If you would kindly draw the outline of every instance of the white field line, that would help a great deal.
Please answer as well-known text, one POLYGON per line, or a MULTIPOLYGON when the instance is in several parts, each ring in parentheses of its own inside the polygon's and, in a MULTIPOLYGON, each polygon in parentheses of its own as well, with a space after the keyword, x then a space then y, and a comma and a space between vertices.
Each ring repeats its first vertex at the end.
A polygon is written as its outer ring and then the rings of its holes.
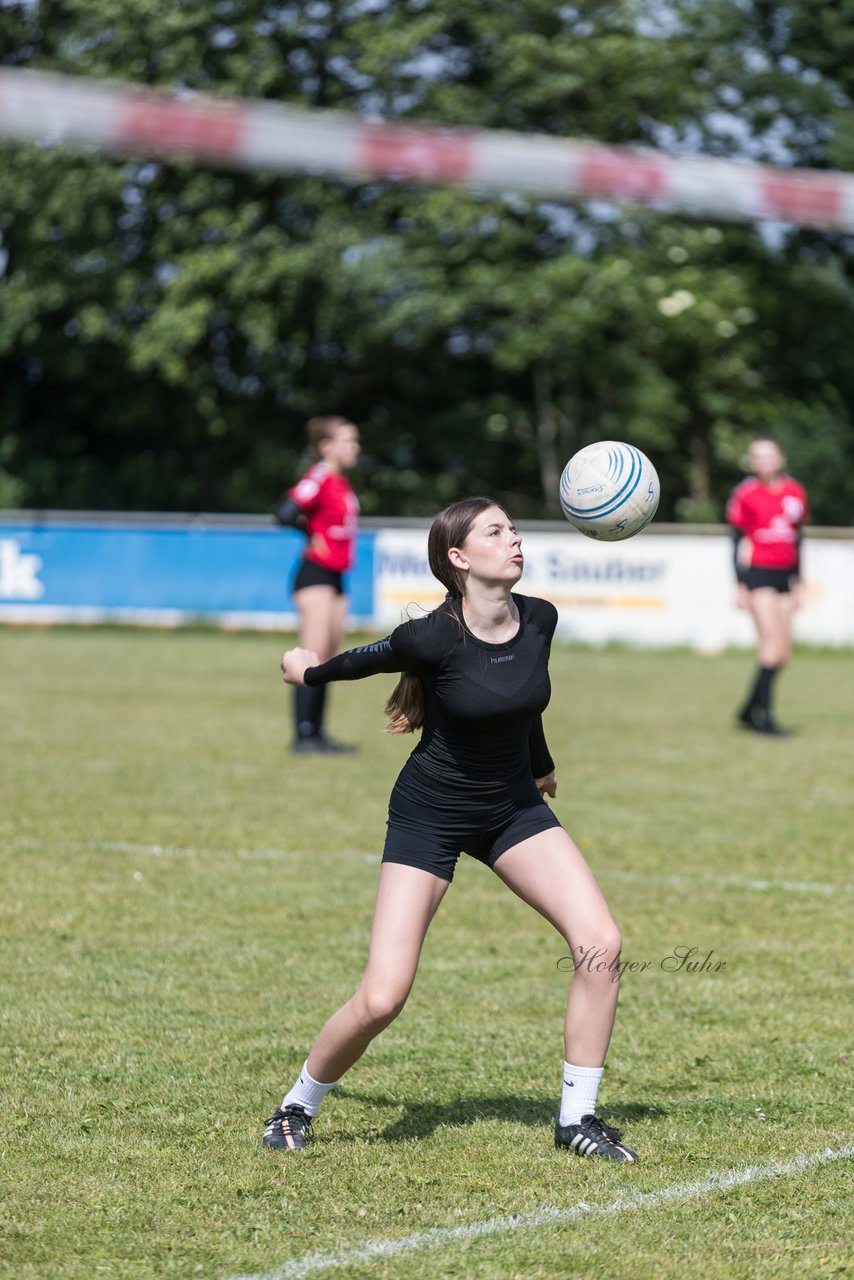
MULTIPOLYGON (((854 894, 854 884, 753 878, 723 875, 710 876, 648 873, 602 868, 594 870, 598 879, 613 879, 642 884, 656 884, 684 887, 700 885, 760 892, 785 892, 831 896, 838 894, 854 894)), ((237 857, 248 860, 285 860, 300 856, 301 851, 297 849, 262 848, 258 850, 168 846, 113 840, 81 842, 83 848, 96 852, 112 852, 161 858, 206 857, 237 857)), ((356 857, 369 862, 379 862, 379 853, 348 849, 334 851, 337 857, 356 857)), ((17 839, 8 842, 7 848, 46 848, 51 842, 35 839, 17 839)))
POLYGON ((807 882, 753 878, 723 875, 697 875, 659 874, 607 869, 596 869, 596 877, 602 879, 617 879, 632 882, 678 886, 705 885, 724 888, 736 888, 761 892, 780 891, 799 893, 833 895, 838 893, 847 894, 854 893, 854 884, 847 883, 807 882))
POLYGON ((753 1183, 796 1174, 854 1155, 853 1143, 835 1150, 829 1148, 817 1153, 799 1155, 786 1162, 775 1161, 711 1175, 696 1181, 676 1184, 646 1193, 627 1192, 604 1204, 579 1203, 568 1208, 544 1207, 529 1214, 499 1217, 456 1227, 431 1229, 396 1239, 377 1240, 347 1249, 306 1254, 275 1269, 232 1277, 231 1280, 300 1280, 320 1271, 346 1268, 376 1260, 385 1260, 427 1249, 433 1250, 461 1243, 519 1231, 573 1223, 588 1217, 611 1216, 642 1209, 651 1209, 753 1183))
MULTIPOLYGON (((289 859, 300 855, 300 850, 287 850, 275 848, 265 848, 254 850, 198 847, 194 846, 162 846, 158 844, 115 840, 81 841, 72 840, 64 842, 59 838, 52 841, 22 838, 7 842, 6 847, 10 849, 45 849, 61 843, 94 852, 120 853, 158 858, 221 857, 238 857, 246 859, 289 859)), ((344 851, 345 856, 352 851, 344 851)))

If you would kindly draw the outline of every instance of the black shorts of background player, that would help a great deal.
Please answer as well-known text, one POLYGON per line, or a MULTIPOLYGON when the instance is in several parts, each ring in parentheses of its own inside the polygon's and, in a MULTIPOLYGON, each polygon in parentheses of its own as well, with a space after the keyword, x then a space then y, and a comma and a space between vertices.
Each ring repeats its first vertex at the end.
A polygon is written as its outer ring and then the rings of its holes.
MULTIPOLYGON (((318 459, 297 483, 283 495, 274 513, 278 523, 302 530, 309 536, 291 589, 299 615, 299 645, 316 653, 322 662, 341 649, 346 629, 347 596, 344 576, 354 561, 360 503, 345 475, 358 461, 360 447, 358 427, 341 416, 311 418, 306 425, 307 438, 318 459)), ((324 731, 325 686, 295 688, 294 695, 294 731, 293 750, 298 753, 337 753, 352 749, 330 739, 324 731)))
POLYGON ((289 1150, 305 1147, 311 1120, 324 1096, 402 1010, 410 991, 427 929, 450 884, 461 851, 484 864, 557 929, 570 949, 574 972, 565 1013, 563 1087, 554 1143, 578 1153, 634 1163, 636 1157, 595 1113, 597 1093, 616 1012, 621 938, 604 898, 585 860, 544 799, 556 793, 554 766, 543 734, 542 713, 551 696, 547 662, 558 615, 552 603, 513 592, 524 570, 520 536, 504 510, 489 498, 471 498, 451 505, 435 518, 427 540, 431 570, 449 592, 444 603, 427 615, 403 624, 385 639, 318 664, 316 655, 301 648, 282 655, 283 679, 298 686, 361 678, 379 672, 403 673, 386 707, 394 733, 422 728, 422 735, 393 788, 366 970, 355 993, 323 1026, 292 1089, 266 1124, 266 1146, 289 1150))

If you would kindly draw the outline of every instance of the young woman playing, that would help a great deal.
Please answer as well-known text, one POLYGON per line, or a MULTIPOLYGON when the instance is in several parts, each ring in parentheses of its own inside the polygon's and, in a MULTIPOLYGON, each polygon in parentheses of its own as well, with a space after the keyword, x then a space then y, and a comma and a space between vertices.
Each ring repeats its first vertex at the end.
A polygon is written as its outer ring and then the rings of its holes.
POLYGON ((387 638, 320 663, 319 655, 299 647, 282 655, 282 673, 286 683, 309 688, 383 672, 404 673, 386 706, 393 733, 421 729, 421 737, 393 787, 367 964, 356 992, 323 1026, 296 1081, 266 1124, 265 1145, 282 1150, 304 1149, 314 1114, 328 1091, 402 1010, 412 987, 425 934, 451 882, 461 851, 482 863, 556 928, 577 961, 565 1013, 563 1087, 553 1140, 559 1148, 627 1163, 638 1158, 596 1114, 596 1099, 617 1006, 620 934, 586 861, 543 798, 556 793, 554 765, 545 740, 541 716, 551 696, 547 661, 558 614, 551 603, 514 592, 523 572, 521 540, 507 513, 489 498, 473 498, 452 504, 435 518, 428 536, 430 570, 448 591, 445 602, 424 617, 402 624, 387 638), (581 962, 593 949, 607 963, 594 966, 581 962))

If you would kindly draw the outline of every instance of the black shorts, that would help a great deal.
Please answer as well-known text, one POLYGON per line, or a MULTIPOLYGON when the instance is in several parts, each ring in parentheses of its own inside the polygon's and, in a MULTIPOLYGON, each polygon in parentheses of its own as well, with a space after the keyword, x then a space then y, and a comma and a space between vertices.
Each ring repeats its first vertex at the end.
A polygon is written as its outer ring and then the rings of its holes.
POLYGON ((793 582, 797 580, 796 570, 786 569, 750 567, 745 570, 743 580, 749 591, 764 588, 771 588, 780 593, 789 593, 793 582))
POLYGON ((471 796, 458 784, 431 778, 410 760, 399 775, 389 801, 388 827, 382 861, 404 864, 422 869, 451 882, 459 855, 463 852, 492 868, 500 855, 523 840, 561 824, 538 792, 532 776, 513 786, 506 786, 484 795, 471 796))
POLYGON ((345 590, 343 579, 343 574, 339 571, 328 569, 309 560, 303 560, 300 565, 295 577, 292 590, 296 592, 304 588, 321 585, 332 587, 337 595, 344 594, 345 590))

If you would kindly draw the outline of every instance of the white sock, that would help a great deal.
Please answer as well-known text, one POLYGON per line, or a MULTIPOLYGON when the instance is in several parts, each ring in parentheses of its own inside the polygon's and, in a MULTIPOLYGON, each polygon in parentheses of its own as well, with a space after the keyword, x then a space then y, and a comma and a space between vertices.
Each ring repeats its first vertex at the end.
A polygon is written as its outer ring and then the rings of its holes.
POLYGON ((285 1095, 282 1104, 282 1109, 291 1105, 299 1105, 312 1117, 328 1092, 338 1082, 334 1081, 327 1083, 317 1082, 309 1073, 306 1063, 301 1070, 298 1078, 291 1090, 285 1095))
POLYGON ((595 1113, 598 1091, 604 1067, 595 1068, 577 1067, 565 1061, 563 1071, 563 1085, 559 1117, 559 1123, 563 1126, 580 1122, 582 1116, 595 1113))

